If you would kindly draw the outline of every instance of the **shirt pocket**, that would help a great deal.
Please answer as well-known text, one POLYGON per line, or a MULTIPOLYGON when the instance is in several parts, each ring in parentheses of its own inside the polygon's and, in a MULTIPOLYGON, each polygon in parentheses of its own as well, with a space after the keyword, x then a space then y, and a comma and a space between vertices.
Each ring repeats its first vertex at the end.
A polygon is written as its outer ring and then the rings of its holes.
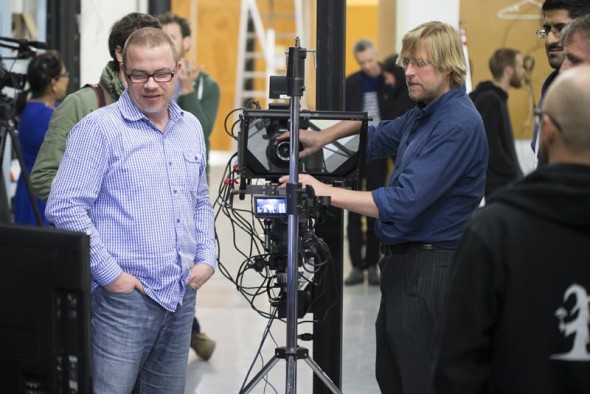
POLYGON ((203 159, 198 152, 194 151, 190 151, 188 152, 183 152, 184 163, 185 171, 185 183, 187 191, 195 192, 197 191, 201 175, 201 171, 203 159))

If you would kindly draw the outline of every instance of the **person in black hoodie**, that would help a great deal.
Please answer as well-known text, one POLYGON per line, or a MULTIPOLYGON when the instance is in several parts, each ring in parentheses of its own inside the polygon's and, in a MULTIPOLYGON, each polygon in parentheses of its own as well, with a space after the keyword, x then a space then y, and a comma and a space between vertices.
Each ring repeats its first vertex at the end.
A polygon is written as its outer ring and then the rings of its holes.
POLYGON ((489 67, 494 80, 479 83, 475 90, 471 92, 470 96, 482 118, 488 139, 489 153, 489 158, 486 176, 485 197, 487 201, 492 193, 512 182, 522 178, 523 174, 517 158, 514 139, 507 102, 510 88, 518 88, 522 86, 525 73, 522 56, 519 51, 509 48, 503 48, 495 51, 489 61, 489 67))
POLYGON ((589 309, 590 305, 590 113, 590 66, 585 65, 564 72, 549 88, 542 106, 540 144, 548 163, 510 187, 498 192, 475 216, 465 230, 453 265, 440 336, 436 383, 438 394, 457 393, 590 393, 589 309))

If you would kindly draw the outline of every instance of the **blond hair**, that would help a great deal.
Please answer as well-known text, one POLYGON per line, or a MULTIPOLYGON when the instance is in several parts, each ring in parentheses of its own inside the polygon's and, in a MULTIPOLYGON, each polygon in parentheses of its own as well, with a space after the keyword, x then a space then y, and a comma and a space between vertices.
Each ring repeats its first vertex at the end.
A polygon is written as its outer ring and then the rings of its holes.
MULTIPOLYGON (((457 30, 451 26, 445 23, 437 21, 433 21, 424 23, 409 31, 402 39, 402 47, 401 52, 403 56, 414 55, 419 49, 423 42, 428 52, 429 59, 424 59, 438 68, 450 70, 451 82, 453 87, 462 86, 465 82, 467 67, 460 36, 457 30)), ((398 59, 398 64, 402 65, 402 55, 398 59)))

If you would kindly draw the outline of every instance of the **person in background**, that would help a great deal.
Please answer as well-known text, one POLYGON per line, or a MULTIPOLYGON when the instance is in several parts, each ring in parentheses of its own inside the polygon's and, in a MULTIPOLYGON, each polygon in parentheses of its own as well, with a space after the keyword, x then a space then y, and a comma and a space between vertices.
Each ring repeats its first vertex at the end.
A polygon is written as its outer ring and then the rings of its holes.
POLYGON ((392 111, 390 114, 392 120, 404 114, 417 104, 410 98, 407 85, 405 80, 404 69, 397 64, 398 56, 397 54, 392 54, 383 60, 382 67, 385 83, 394 89, 392 101, 392 111))
POLYGON ((523 176, 516 152, 514 138, 509 111, 507 103, 509 90, 513 88, 517 89, 522 87, 525 74, 522 54, 517 50, 510 48, 502 48, 495 51, 489 59, 489 67, 493 80, 479 83, 474 91, 469 94, 482 118, 487 135, 489 150, 489 160, 486 175, 486 185, 485 196, 486 200, 499 189, 519 179, 523 176))
MULTIPOLYGON (((20 170, 30 174, 47 130, 50 119, 55 109, 66 95, 69 79, 67 70, 58 53, 54 51, 48 51, 33 58, 28 65, 27 74, 28 90, 21 96, 23 101, 26 100, 26 95, 30 92, 30 98, 24 103, 19 103, 18 116, 18 138, 26 167, 20 170)), ((14 221, 18 224, 27 224, 34 225, 38 224, 22 173, 18 180, 14 201, 14 221)), ((37 202, 45 227, 49 224, 44 215, 45 201, 37 198, 37 202)))
MULTIPOLYGON (((434 393, 434 365, 436 353, 435 333, 437 329, 451 263, 464 226, 479 206, 484 193, 488 151, 486 135, 480 115, 465 92, 464 85, 467 69, 459 32, 448 24, 434 21, 417 26, 403 37, 399 63, 404 69, 410 97, 418 103, 415 107, 393 121, 383 121, 375 126, 369 126, 367 133, 367 159, 396 156, 395 168, 388 184, 373 191, 354 191, 327 185, 306 174, 300 174, 299 181, 306 186, 312 186, 317 196, 331 197, 331 205, 376 218, 376 232, 382 244, 382 250, 385 255, 381 262, 381 302, 376 323, 376 376, 382 393, 434 393)), ((330 142, 359 132, 362 122, 344 121, 318 132, 300 131, 300 140, 305 148, 299 153, 302 157, 312 154, 330 142)), ((282 185, 289 180, 286 176, 278 179, 282 185)))
POLYGON ((577 18, 564 29, 561 40, 564 48, 564 60, 560 69, 560 73, 574 67, 584 64, 590 64, 590 14, 577 18))
MULTIPOLYGON (((543 27, 535 32, 539 38, 544 40, 547 57, 550 67, 554 69, 545 80, 542 86, 541 95, 536 112, 539 112, 542 106, 543 98, 546 91, 557 76, 564 59, 563 47, 560 41, 561 32, 566 26, 576 18, 590 13, 590 1, 586 0, 545 0, 542 5, 543 15, 543 27)), ((534 167, 545 164, 546 160, 540 155, 538 139, 539 123, 540 119, 537 117, 534 124, 531 146, 535 154, 534 163, 534 167)))
MULTIPOLYGON (((165 13, 158 17, 164 31, 170 35, 176 46, 183 67, 178 73, 178 78, 173 97, 182 109, 191 113, 201 122, 205 139, 207 159, 209 157, 210 139, 219 106, 220 90, 218 83, 203 71, 203 66, 197 67, 185 57, 191 47, 192 41, 190 25, 186 19, 171 13, 165 13)), ((211 357, 217 343, 200 330, 202 329, 196 316, 193 321, 193 328, 191 340, 191 346, 198 356, 206 361, 211 357)))
POLYGON ((590 66, 582 65, 561 74, 546 92, 541 113, 540 147, 548 162, 518 182, 494 195, 466 228, 456 254, 444 309, 436 376, 436 387, 439 394, 497 393, 542 394, 590 392, 590 351, 589 347, 590 281, 590 175, 590 66))
MULTIPOLYGON (((393 88, 386 84, 376 49, 371 41, 363 39, 356 42, 353 48, 353 53, 357 62, 361 69, 346 78, 346 111, 365 111, 372 119, 372 124, 377 124, 380 120, 390 119, 393 111, 393 88)), ((378 264, 381 257, 379 249, 379 241, 374 232, 375 219, 349 211, 348 216, 347 232, 352 270, 343 283, 348 286, 363 283, 364 279, 364 271, 367 271, 368 283, 374 286, 379 285, 379 279, 378 264), (366 222, 366 230, 363 232, 363 218, 366 222)), ((385 184, 388 167, 388 158, 383 158, 367 164, 362 172, 361 189, 366 190, 373 190, 385 184)))
POLYGON ((178 72, 182 67, 175 45, 169 35, 158 28, 142 28, 130 35, 122 51, 121 71, 128 86, 117 102, 94 111, 78 123, 69 135, 66 151, 51 190, 46 210, 47 217, 57 228, 90 234, 91 249, 93 393, 111 393, 149 392, 184 394, 192 322, 195 311, 196 292, 212 276, 217 265, 217 247, 214 230, 214 215, 207 187, 205 143, 200 123, 193 115, 181 109, 172 98, 178 72))
POLYGON ((192 41, 191 29, 189 23, 186 19, 171 13, 165 13, 158 17, 164 31, 170 34, 177 46, 183 67, 182 71, 180 72, 178 82, 174 94, 174 98, 182 109, 191 113, 197 117, 202 124, 208 155, 210 148, 210 136, 213 130, 219 106, 220 98, 220 88, 218 83, 204 71, 204 66, 196 66, 193 62, 186 58, 186 53, 191 49, 192 41))
POLYGON ((139 13, 130 13, 114 23, 109 34, 108 45, 111 58, 103 70, 96 91, 88 86, 84 87, 73 93, 68 95, 56 110, 51 118, 48 129, 40 149, 31 174, 31 182, 34 192, 46 201, 65 150, 67 136, 71 130, 82 118, 103 105, 107 105, 117 101, 126 87, 124 75, 120 71, 123 47, 129 35, 139 28, 148 27, 160 28, 160 24, 157 19, 150 15, 139 13), (101 104, 101 94, 105 102, 101 104))

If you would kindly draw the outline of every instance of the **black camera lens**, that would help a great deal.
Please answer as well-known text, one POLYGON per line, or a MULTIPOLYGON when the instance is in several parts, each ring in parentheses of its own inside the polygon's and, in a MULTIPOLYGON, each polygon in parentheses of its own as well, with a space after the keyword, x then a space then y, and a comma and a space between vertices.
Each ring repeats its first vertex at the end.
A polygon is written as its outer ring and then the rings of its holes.
POLYGON ((267 158, 272 165, 279 168, 287 168, 289 163, 289 157, 290 145, 288 141, 277 141, 274 138, 267 147, 266 152, 267 158))
POLYGON ((287 161, 289 160, 290 148, 290 143, 287 141, 282 141, 277 144, 276 149, 276 155, 280 160, 287 161))

